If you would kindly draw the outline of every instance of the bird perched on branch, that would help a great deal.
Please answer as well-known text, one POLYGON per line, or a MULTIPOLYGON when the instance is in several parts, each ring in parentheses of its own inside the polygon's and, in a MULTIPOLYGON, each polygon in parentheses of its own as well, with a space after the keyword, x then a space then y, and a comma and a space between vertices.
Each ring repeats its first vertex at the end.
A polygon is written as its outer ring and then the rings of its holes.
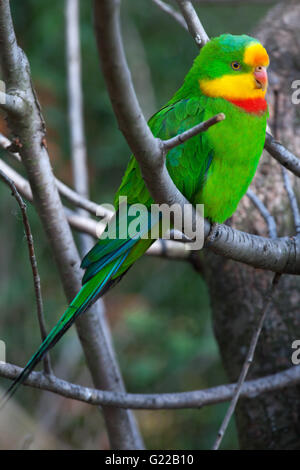
MULTIPOLYGON (((264 145, 268 113, 266 100, 268 55, 263 46, 255 39, 246 35, 236 36, 225 34, 211 40, 203 47, 186 76, 182 86, 168 103, 149 120, 149 127, 155 136, 165 140, 177 135, 221 112, 226 115, 226 119, 220 123, 211 127, 204 133, 197 135, 169 151, 166 157, 166 166, 171 177, 178 188, 192 204, 204 203, 205 216, 213 222, 221 223, 232 215, 254 176, 264 145)), ((3 404, 16 390, 46 353, 58 341, 79 315, 86 311, 90 305, 120 279, 130 267, 148 248, 155 240, 142 238, 158 221, 149 216, 149 211, 146 212, 142 229, 138 233, 112 239, 106 235, 101 237, 93 248, 82 261, 82 267, 85 271, 82 288, 48 336, 10 387, 2 401, 3 404)), ((143 203, 149 210, 153 201, 144 182, 137 162, 132 155, 116 197, 117 216, 115 220, 117 228, 122 225, 122 218, 118 212, 119 196, 126 196, 129 207, 135 203, 143 203)))

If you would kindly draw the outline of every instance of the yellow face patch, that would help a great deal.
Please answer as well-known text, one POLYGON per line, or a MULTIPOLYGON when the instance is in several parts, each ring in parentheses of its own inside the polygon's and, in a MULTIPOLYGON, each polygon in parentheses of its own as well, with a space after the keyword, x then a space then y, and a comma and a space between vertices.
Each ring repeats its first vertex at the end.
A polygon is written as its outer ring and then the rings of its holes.
POLYGON ((213 97, 220 97, 231 100, 249 99, 256 98, 264 98, 266 91, 267 90, 257 89, 253 72, 234 75, 230 74, 213 80, 203 80, 199 81, 200 88, 205 95, 213 97))
POLYGON ((269 64, 269 57, 265 48, 260 44, 254 43, 246 48, 243 59, 244 63, 252 67, 262 66, 267 67, 269 64))
POLYGON ((200 80, 199 82, 200 88, 205 95, 213 97, 220 97, 231 100, 239 100, 263 98, 265 97, 266 91, 256 87, 257 86, 254 75, 254 68, 260 65, 266 67, 269 65, 269 58, 265 49, 261 44, 253 43, 245 50, 243 61, 245 64, 253 68, 253 71, 245 73, 228 74, 218 78, 210 80, 200 80))

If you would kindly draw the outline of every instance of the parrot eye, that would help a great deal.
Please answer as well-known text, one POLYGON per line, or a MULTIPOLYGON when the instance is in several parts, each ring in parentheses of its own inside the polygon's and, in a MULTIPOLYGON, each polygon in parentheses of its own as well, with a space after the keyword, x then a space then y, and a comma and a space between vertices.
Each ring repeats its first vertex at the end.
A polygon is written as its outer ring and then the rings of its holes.
POLYGON ((241 68, 241 64, 239 62, 235 61, 234 60, 231 64, 232 69, 235 70, 239 70, 241 68))

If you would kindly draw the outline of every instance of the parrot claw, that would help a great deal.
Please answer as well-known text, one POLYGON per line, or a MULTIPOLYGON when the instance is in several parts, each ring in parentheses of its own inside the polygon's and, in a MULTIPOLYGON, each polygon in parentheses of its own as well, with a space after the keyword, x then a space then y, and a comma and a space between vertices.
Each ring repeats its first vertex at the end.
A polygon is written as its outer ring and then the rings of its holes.
POLYGON ((219 226, 219 223, 215 223, 215 221, 211 226, 210 232, 209 233, 207 237, 207 241, 209 244, 215 241, 216 237, 217 238, 219 226))

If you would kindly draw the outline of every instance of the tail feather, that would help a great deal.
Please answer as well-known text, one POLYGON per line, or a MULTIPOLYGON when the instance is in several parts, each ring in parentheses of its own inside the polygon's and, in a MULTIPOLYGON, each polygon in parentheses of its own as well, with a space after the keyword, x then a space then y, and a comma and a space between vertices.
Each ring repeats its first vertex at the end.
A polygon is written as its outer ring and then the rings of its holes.
POLYGON ((70 327, 78 317, 78 316, 86 311, 102 294, 108 282, 111 278, 116 273, 127 257, 130 251, 128 251, 112 263, 111 263, 99 272, 85 284, 66 310, 58 322, 51 331, 41 345, 37 351, 28 362, 25 367, 16 379, 12 383, 0 401, 0 409, 4 406, 9 399, 13 396, 19 387, 28 377, 32 371, 45 355, 59 340, 70 327))

